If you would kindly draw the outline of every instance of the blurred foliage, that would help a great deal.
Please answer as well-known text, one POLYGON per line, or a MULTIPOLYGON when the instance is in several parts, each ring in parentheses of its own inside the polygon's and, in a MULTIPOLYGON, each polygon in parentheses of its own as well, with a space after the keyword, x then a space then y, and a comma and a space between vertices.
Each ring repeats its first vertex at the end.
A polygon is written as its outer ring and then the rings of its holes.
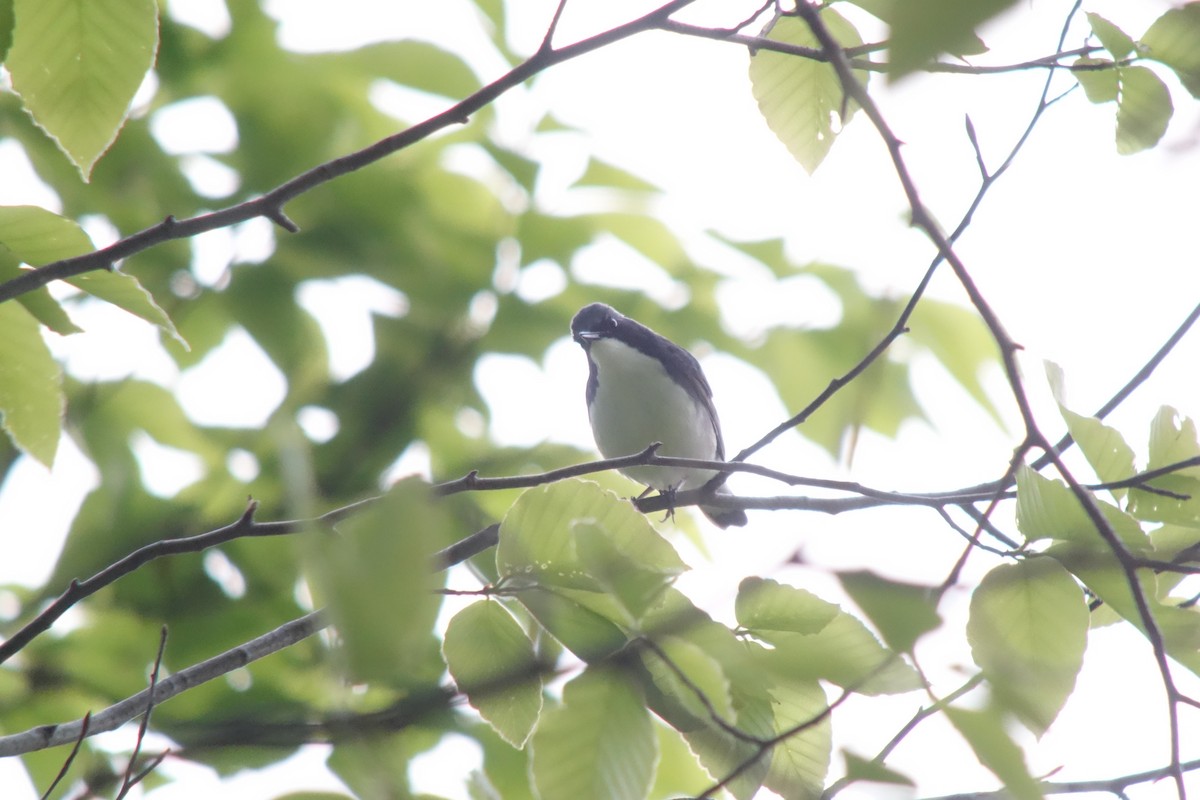
MULTIPOLYGON (((824 283, 840 303, 840 319, 824 330, 777 325, 747 343, 719 325, 716 265, 695 264, 685 243, 645 206, 654 184, 617 166, 593 158, 571 191, 604 190, 605 207, 557 215, 538 202, 543 163, 497 138, 491 108, 463 125, 298 197, 287 209, 301 233, 270 232, 266 256, 208 253, 197 240, 163 243, 127 259, 118 272, 74 280, 78 292, 38 291, 0 308, 1 481, 23 457, 52 463, 62 427, 100 476, 75 518, 52 576, 39 590, 8 589, 20 609, 2 628, 7 637, 64 589, 148 543, 197 534, 236 521, 252 495, 261 519, 307 518, 381 492, 401 457, 426 450, 434 478, 517 475, 576 463, 593 455, 555 442, 519 449, 493 442, 475 369, 489 353, 518 354, 539 362, 584 303, 603 300, 687 347, 705 343, 764 371, 788 409, 799 411, 863 358, 897 320, 902 304, 868 292, 850 270, 831 264, 791 264, 780 240, 724 243, 778 281, 804 276, 824 283), (195 422, 167 379, 86 380, 57 364, 43 337, 83 335, 73 317, 103 301, 157 324, 163 350, 181 372, 196 367, 238 331, 247 335, 286 379, 283 398, 261 427, 222 427, 195 422), (301 298, 351 279, 370 290, 373 357, 352 376, 334 376, 326 331, 301 298), (668 311, 637 288, 582 284, 570 270, 580 251, 609 238, 628 246, 686 289, 688 304, 668 311), (155 493, 136 443, 148 440, 195 457, 199 476, 168 498, 155 493), (534 302, 516 288, 525 268, 550 261, 567 277, 563 288, 534 302), (304 426, 313 409, 334 421, 325 434, 304 426)), ((727 788, 740 799, 766 785, 789 797, 814 797, 824 785, 832 750, 825 686, 881 695, 919 688, 918 673, 898 655, 941 622, 927 590, 860 573, 845 576, 883 642, 855 615, 797 588, 751 578, 738 593, 738 630, 716 622, 672 586, 684 562, 632 507, 587 481, 433 501, 416 481, 401 481, 372 508, 333 532, 315 527, 295 537, 240 539, 212 551, 155 560, 80 604, 70 625, 37 638, 0 671, 0 726, 5 734, 82 716, 144 689, 162 625, 170 631, 164 667, 175 672, 249 640, 323 602, 331 603, 338 632, 287 649, 232 675, 193 688, 154 711, 154 727, 221 774, 283 760, 307 740, 333 741, 330 767, 361 797, 408 796, 408 762, 453 733, 479 743, 484 767, 466 778, 473 797, 639 797, 699 793, 713 777, 750 763, 727 788), (501 547, 477 560, 500 597, 479 601, 441 630, 443 577, 426 574, 429 554, 502 517, 501 547), (507 670, 558 670, 569 651, 586 663, 560 693, 543 692, 543 674, 495 687, 507 670), (442 703, 447 666, 481 714, 442 703), (792 732, 763 759, 754 741, 792 732)), ((82 249, 91 229, 130 235, 170 215, 183 219, 250 198, 403 127, 371 101, 381 82, 458 100, 482 86, 462 56, 418 41, 384 42, 341 53, 291 53, 277 44, 277 22, 252 0, 230 0, 231 30, 215 38, 160 13, 153 96, 110 132, 118 138, 90 172, 96 137, 78 146, 28 99, 0 90, 0 139, 18 144, 62 203, 60 217, 41 209, 0 209, 0 279, 82 249), (216 98, 236 122, 236 147, 198 154, 175 152, 153 135, 155 119, 191 100, 216 98), (231 189, 216 191, 193 176, 198 162, 232 176, 231 189)), ((1001 710, 957 711, 952 721, 1008 786, 1027 792, 1032 781, 1003 725, 1014 716, 1047 728, 1071 688, 1079 656, 1081 591, 1065 571, 1032 561, 988 583, 971 633, 981 668, 995 676, 1001 710), (1051 687, 1018 687, 1011 674, 1038 661, 1037 645, 1069 625, 1073 639, 1056 650, 1051 687), (1051 596, 1057 607, 1019 631, 1002 625, 1011 614, 1051 596)), ((913 353, 932 355, 978 404, 997 417, 979 379, 996 349, 977 317, 957 307, 925 301, 911 320, 906 353, 889 351, 806 422, 799 433, 835 455, 864 427, 889 435, 923 414, 910 381, 913 353)), ((1053 540, 1052 555, 1136 625, 1136 615, 1067 490, 1023 474, 1020 505, 1026 537, 1053 540)), ((971 14, 939 15, 945 0, 902 6, 880 0, 854 3, 892 25, 899 69, 914 69, 938 54, 979 52, 976 27, 1009 3, 972 4, 971 14), (927 15, 946 21, 921 38, 927 15)), ((1079 78, 1094 101, 1117 100, 1121 148, 1151 146, 1167 123, 1160 92, 1150 110, 1134 93, 1158 80, 1150 70, 1090 60, 1079 78)), ((795 80, 818 85, 812 97, 773 83, 770 116, 815 101, 797 135, 824 138, 823 148, 788 141, 813 170, 832 141, 837 88, 805 61, 795 80)), ((1177 526, 1151 545, 1132 515, 1107 510, 1139 552, 1194 546, 1195 501, 1134 490, 1135 513, 1177 526)), ((0 0, 0 56, 9 51, 16 88, 50 44, 26 40, 22 26, 63 4, 0 0)), ((1195 90, 1194 4, 1155 24, 1142 44, 1195 90)), ((119 780, 125 758, 86 742, 55 798, 75 792, 80 779, 102 792, 119 780)), ((1155 427, 1153 466, 1195 455, 1195 428, 1165 412, 1155 427)), ((1101 474, 1113 474, 1114 431, 1075 415, 1067 421, 1101 474)), ((1187 613, 1158 601, 1173 656, 1196 668, 1187 613)), ((501 0, 477 2, 497 56, 513 64, 501 0)), ((65 760, 62 747, 22 757, 35 786, 48 787, 65 760)), ((1125 58, 1133 40, 1097 17, 1092 28, 1115 59, 1125 58)), ((150 3, 95 0, 92 9, 154 16, 150 3)), ((564 130, 550 115, 528 121, 527 140, 564 130)), ((864 762, 857 774, 904 783, 907 777, 864 762)), ((124 108, 131 90, 88 84, 124 108)), ((1194 499, 1190 473, 1163 480, 1194 499)), ((245 385, 209 385, 213 395, 242 397, 245 385)), ((838 15, 839 35, 858 42, 853 26, 838 15)), ((142 57, 146 31, 123 52, 142 57)), ((246 222, 231 238, 263 231, 246 222)))

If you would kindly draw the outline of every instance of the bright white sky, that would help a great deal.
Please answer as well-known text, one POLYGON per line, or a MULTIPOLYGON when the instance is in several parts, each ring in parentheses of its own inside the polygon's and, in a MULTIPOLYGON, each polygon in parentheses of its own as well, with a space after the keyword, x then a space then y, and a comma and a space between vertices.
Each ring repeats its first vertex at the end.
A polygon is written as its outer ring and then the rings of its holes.
MULTIPOLYGON (((542 201, 551 212, 572 202, 563 190, 583 167, 585 152, 628 167, 664 187, 663 211, 682 235, 711 228, 738 239, 785 236, 797 263, 818 260, 854 267, 875 290, 906 298, 923 272, 933 250, 904 220, 905 205, 884 150, 864 116, 856 118, 815 177, 807 177, 759 118, 746 78, 747 53, 730 45, 655 33, 562 65, 500 101, 501 123, 520 146, 522 124, 544 107, 587 134, 533 145, 563 166, 542 201)), ((1174 83, 1177 115, 1162 147, 1131 158, 1115 155, 1112 106, 1092 107, 1078 91, 1049 112, 1014 168, 992 191, 958 250, 1015 339, 1025 345, 1024 370, 1047 430, 1062 430, 1044 387, 1042 359, 1062 364, 1074 408, 1091 412, 1134 372, 1200 299, 1195 194, 1200 181, 1200 115, 1174 83)), ((768 573, 837 600, 840 593, 828 570, 867 567, 903 580, 941 582, 961 546, 928 512, 887 512, 832 519, 802 515, 754 515, 749 530, 708 537, 717 569, 686 548, 683 556, 695 567, 680 587, 717 605, 730 599, 741 575, 768 573), (816 569, 778 566, 799 548, 816 569)), ((1028 120, 1044 77, 1029 73, 994 77, 920 78, 877 95, 927 203, 949 229, 976 189, 977 172, 962 120, 969 112, 989 163, 997 164, 1028 120)), ((1017 442, 1015 417, 998 373, 988 380, 1010 421, 1010 433, 996 429, 931 363, 919 362, 916 385, 936 427, 910 423, 896 442, 865 434, 849 470, 795 437, 763 453, 769 463, 822 477, 848 477, 883 488, 933 491, 995 478, 1017 442)), ((1106 629, 1093 636, 1078 696, 1038 747, 1035 772, 1069 764, 1059 778, 1110 776, 1163 765, 1167 755, 1162 696, 1143 640, 1106 629), (1095 735, 1118 719, 1139 741, 1095 735)), ((136 373, 179 387, 189 414, 202 423, 256 425, 267 417, 282 398, 282 378, 249 341, 236 339, 183 376, 158 349, 152 329, 124 315, 96 307, 81 321, 89 332, 54 344, 74 374, 105 379, 136 373), (233 407, 199 390, 232 377, 260 382, 233 407)), ((582 395, 585 367, 577 348, 564 338, 541 363, 500 358, 483 363, 476 377, 493 410, 495 436, 506 443, 534 443, 546 437, 591 446, 582 395)), ((21 557, 0 563, 0 581, 42 582, 77 504, 95 477, 66 439, 54 472, 24 462, 0 493, 0 529, 22 536, 21 557)), ((302 49, 344 48, 369 39, 410 36, 459 45, 469 5, 342 0, 334 16, 317 0, 272 0, 267 6, 284 20, 284 44, 302 49)), ((758 271, 698 242, 696 256, 730 271, 721 306, 730 329, 748 335, 779 320, 825 325, 837 317, 827 293, 805 281, 780 290, 758 271)), ((336 369, 348 376, 371 359, 367 311, 402 308, 403 299, 351 280, 310 293, 311 306, 330 334, 336 369)), ((705 357, 731 452, 758 438, 786 414, 763 377, 728 358, 705 357)), ((1200 360, 1200 337, 1192 336, 1112 420, 1143 456, 1151 416, 1164 402, 1200 418, 1194 367, 1200 360)), ((279 795, 287 788, 336 788, 336 779, 316 777, 311 754, 288 766, 218 784, 207 771, 171 769, 189 780, 148 794, 156 800, 181 800, 222 792, 229 800, 279 795)), ((955 737, 931 721, 924 737, 894 755, 899 769, 938 753, 939 769, 919 768, 922 795, 993 784, 955 737)), ((1005 64, 1051 53, 1068 1, 1022 4, 983 37, 1005 64)), ((667 306, 686 302, 686 291, 617 245, 596 248, 573 267, 582 279, 640 285, 667 306)), ((177 132, 198 130, 189 114, 160 120, 156 132, 178 152, 190 152, 197 182, 230 180, 201 155, 236 146, 236 121, 209 106, 196 109, 211 123, 191 142, 177 132)), ((850 704, 838 714, 837 730, 862 734, 847 744, 868 757, 912 714, 916 700, 909 696, 890 704, 850 704)), ((215 280, 230 254, 258 261, 271 252, 270 227, 251 225, 236 233, 212 233, 197 241, 203 281, 215 280)), ((637 16, 655 3, 606 0, 570 0, 556 41, 567 42, 637 16)), ((462 775, 478 757, 462 743, 417 770, 418 789, 462 798, 462 775)), ((0 144, 0 202, 58 206, 52 193, 21 175, 12 149, 0 144)), ((959 685, 970 654, 951 636, 933 636, 924 658, 942 692, 959 685)), ((162 476, 157 489, 168 496, 190 479, 188 459, 145 440, 141 446, 146 473, 162 476)), ((1098 0, 1085 5, 1139 35, 1168 3, 1098 0)), ((554 5, 550 0, 511 3, 521 51, 534 48, 554 5)), ((218 35, 224 18, 221 0, 172 0, 170 12, 218 35)), ((376 101, 412 119, 424 110, 410 94, 380 89, 376 101)), ((531 296, 554 291, 562 273, 546 265, 520 288, 531 296)), ((968 593, 948 601, 946 630, 960 630, 968 593)), ((931 287, 935 297, 964 300, 946 271, 931 287)), ((15 798, 37 795, 0 761, 0 784, 26 786, 15 798)), ((777 493, 778 487, 735 479, 730 484, 746 492, 777 493)), ((503 66, 485 59, 475 65, 489 81, 503 66)), ((329 424, 317 415, 307 421, 315 437, 329 424)), ((1130 793, 1134 797, 1160 797, 1165 785, 1130 793)), ((422 467, 418 449, 397 470, 422 467)), ((844 798, 881 796, 873 789, 844 792, 844 798)), ((964 579, 977 580, 986 564, 978 559, 964 579)), ((118 749, 130 740, 119 732, 110 738, 118 749)), ((252 457, 238 467, 253 475, 252 457)))

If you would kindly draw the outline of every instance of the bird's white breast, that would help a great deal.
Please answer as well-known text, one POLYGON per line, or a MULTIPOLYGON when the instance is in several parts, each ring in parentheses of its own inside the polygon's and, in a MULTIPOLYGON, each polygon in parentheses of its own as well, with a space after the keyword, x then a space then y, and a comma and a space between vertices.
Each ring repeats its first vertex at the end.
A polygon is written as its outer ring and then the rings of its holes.
MULTIPOLYGON (((661 442, 660 455, 713 460, 716 454, 716 433, 705 406, 694 399, 668 375, 660 362, 615 339, 607 338, 594 341, 590 346, 590 355, 598 369, 598 387, 588 411, 597 445, 604 457, 615 457, 637 453, 653 442, 661 442)), ((631 478, 659 490, 696 488, 713 476, 713 471, 666 467, 634 467, 622 471, 631 478)))

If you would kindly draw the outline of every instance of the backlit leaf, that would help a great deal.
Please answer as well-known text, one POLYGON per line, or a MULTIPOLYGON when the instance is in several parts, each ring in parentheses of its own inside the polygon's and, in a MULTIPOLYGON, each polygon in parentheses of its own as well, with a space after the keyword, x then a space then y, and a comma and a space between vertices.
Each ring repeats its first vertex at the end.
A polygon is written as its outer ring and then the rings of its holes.
POLYGON ((591 667, 568 683, 563 690, 563 706, 545 711, 532 739, 531 772, 541 800, 643 800, 652 782, 657 745, 649 714, 640 695, 618 670, 591 667))
POLYGON ((970 710, 951 707, 944 710, 947 717, 971 747, 979 761, 999 778, 1015 800, 1041 800, 1043 795, 1037 782, 1030 773, 1022 751, 1005 730, 999 714, 993 710, 970 710))
MULTIPOLYGON (((763 49, 756 52, 751 59, 750 72, 753 94, 769 127, 810 175, 821 164, 838 134, 854 114, 855 106, 847 101, 845 92, 833 68, 828 64, 809 57, 763 49)), ((763 34, 775 42, 818 50, 820 45, 805 22, 797 17, 779 17, 763 34)), ((821 9, 821 18, 832 35, 842 47, 856 47, 863 41, 854 26, 830 7, 821 9)), ((868 80, 868 72, 855 71, 856 79, 865 86, 868 80)))
POLYGON ((0 303, 0 422, 15 445, 49 468, 53 464, 60 436, 64 403, 61 372, 42 337, 38 322, 22 305, 15 303, 0 303))
POLYGON ((911 653, 918 638, 942 624, 934 603, 935 595, 933 588, 887 580, 868 571, 838 573, 842 586, 874 624, 888 646, 899 653, 911 653))
POLYGON ((1090 615, 1082 591, 1064 568, 1051 558, 1029 558, 1014 564, 1002 564, 987 574, 973 594, 967 632, 974 656, 998 698, 1039 736, 1050 726, 1072 691, 1083 660, 1090 615))
POLYGON ((823 600, 805 590, 781 584, 777 581, 752 576, 744 579, 740 584, 735 609, 738 623, 748 629, 755 631, 784 631, 805 634, 815 633, 819 631, 841 612, 836 605, 823 600))
POLYGON ((1173 112, 1173 106, 1168 89, 1161 79, 1148 68, 1140 66, 1131 66, 1118 68, 1118 104, 1116 137, 1117 149, 1120 154, 1131 154, 1153 147, 1164 135, 1173 112))
POLYGON ((157 4, 152 0, 15 0, 14 42, 6 62, 14 85, 32 116, 77 167, 86 182, 98 158, 109 148, 124 122, 132 98, 153 63, 157 46, 157 4))
POLYGON ((1166 11, 1154 22, 1142 37, 1141 44, 1147 56, 1166 64, 1174 70, 1185 87, 1195 97, 1200 98, 1200 3, 1190 2, 1166 11))
POLYGON ((1116 59, 1123 59, 1133 52, 1135 45, 1133 39, 1114 24, 1097 13, 1088 12, 1086 16, 1093 32, 1108 52, 1116 59))
POLYGON ((339 524, 337 536, 313 535, 310 568, 318 594, 326 603, 342 641, 341 651, 350 675, 355 681, 376 681, 395 686, 424 686, 436 680, 441 668, 432 673, 431 649, 435 646, 431 633, 442 599, 436 591, 444 582, 444 573, 433 573, 430 568, 431 557, 450 523, 445 507, 432 502, 427 486, 415 477, 396 484, 383 498, 363 512, 339 524))
POLYGON ((532 731, 542 707, 542 668, 535 654, 532 642, 514 618, 497 602, 484 600, 467 607, 453 617, 447 627, 442 647, 449 671, 459 689, 465 692, 471 704, 508 743, 517 748, 521 748, 532 731))

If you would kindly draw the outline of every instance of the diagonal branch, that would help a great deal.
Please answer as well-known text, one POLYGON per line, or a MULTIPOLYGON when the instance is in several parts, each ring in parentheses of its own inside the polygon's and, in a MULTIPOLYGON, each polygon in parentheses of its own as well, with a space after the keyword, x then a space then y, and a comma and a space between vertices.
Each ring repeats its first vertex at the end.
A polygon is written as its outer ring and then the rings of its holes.
POLYGON ((158 681, 153 688, 144 690, 82 720, 55 725, 44 725, 16 734, 0 737, 0 758, 73 742, 81 737, 114 730, 144 711, 152 704, 157 705, 189 689, 230 672, 305 639, 328 625, 328 620, 322 612, 314 612, 289 622, 262 636, 158 681))
MULTIPOLYGON (((28 271, 0 285, 0 303, 53 282, 97 270, 111 270, 121 260, 167 241, 186 238, 260 217, 269 219, 291 233, 300 230, 284 213, 284 206, 293 199, 323 184, 353 172, 425 139, 443 128, 467 123, 472 115, 490 104, 501 95, 548 68, 643 32, 656 29, 674 13, 691 4, 695 0, 673 0, 636 19, 559 49, 549 46, 554 26, 550 26, 546 40, 534 55, 491 83, 442 112, 404 130, 359 150, 316 166, 256 198, 213 212, 182 220, 169 216, 159 223, 88 254, 58 261, 28 271)), ((555 24, 562 9, 561 4, 553 17, 555 24)))

